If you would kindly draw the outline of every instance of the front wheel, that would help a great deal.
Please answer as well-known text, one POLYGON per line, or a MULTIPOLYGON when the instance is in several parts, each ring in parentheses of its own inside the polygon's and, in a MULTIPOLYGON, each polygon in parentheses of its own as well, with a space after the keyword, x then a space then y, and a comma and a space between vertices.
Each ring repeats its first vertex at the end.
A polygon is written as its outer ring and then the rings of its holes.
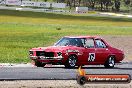
POLYGON ((40 61, 35 61, 35 66, 39 67, 43 67, 47 64, 43 63, 39 62, 40 61))
POLYGON ((104 65, 106 69, 107 68, 113 68, 115 64, 115 57, 114 56, 110 56, 107 61, 106 61, 104 65))
POLYGON ((68 60, 66 62, 65 67, 68 68, 75 68, 77 60, 76 56, 72 55, 70 56, 69 56, 68 60))

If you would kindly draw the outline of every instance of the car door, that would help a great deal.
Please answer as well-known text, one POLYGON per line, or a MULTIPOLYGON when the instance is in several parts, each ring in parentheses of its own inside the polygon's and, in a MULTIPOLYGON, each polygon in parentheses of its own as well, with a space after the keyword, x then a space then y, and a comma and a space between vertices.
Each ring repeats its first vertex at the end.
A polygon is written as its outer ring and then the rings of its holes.
POLYGON ((107 46, 103 40, 101 39, 95 39, 95 48, 96 58, 96 62, 102 64, 100 63, 104 63, 108 57, 109 53, 109 50, 107 46))
POLYGON ((87 38, 86 40, 85 38, 85 42, 84 49, 85 47, 84 52, 84 58, 83 63, 86 64, 90 64, 94 63, 95 59, 96 59, 95 52, 95 48, 94 39, 92 38, 87 38))

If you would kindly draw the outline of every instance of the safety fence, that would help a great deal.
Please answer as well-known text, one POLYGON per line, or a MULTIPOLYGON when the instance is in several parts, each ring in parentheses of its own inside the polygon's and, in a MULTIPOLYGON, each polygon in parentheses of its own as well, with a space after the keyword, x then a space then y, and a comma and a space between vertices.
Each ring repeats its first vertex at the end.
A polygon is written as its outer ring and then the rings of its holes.
POLYGON ((49 7, 54 8, 66 8, 66 4, 65 3, 61 3, 49 2, 44 2, 30 1, 16 0, 0 0, 0 5, 8 5, 21 6, 35 7, 40 7, 51 8, 49 7))

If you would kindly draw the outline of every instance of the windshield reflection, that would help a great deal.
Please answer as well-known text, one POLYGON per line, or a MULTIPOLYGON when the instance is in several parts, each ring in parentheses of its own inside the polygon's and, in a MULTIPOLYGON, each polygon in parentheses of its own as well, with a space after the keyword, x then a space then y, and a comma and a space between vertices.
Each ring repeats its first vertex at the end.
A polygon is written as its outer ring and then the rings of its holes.
POLYGON ((84 47, 84 40, 86 39, 82 38, 69 38, 65 37, 61 39, 54 45, 57 46, 71 46, 84 47))

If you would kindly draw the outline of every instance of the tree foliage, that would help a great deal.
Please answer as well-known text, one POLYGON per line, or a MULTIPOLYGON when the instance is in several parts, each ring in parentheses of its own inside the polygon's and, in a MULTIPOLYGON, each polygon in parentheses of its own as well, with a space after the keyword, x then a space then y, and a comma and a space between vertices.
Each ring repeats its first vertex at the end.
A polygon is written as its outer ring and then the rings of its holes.
POLYGON ((132 0, 29 0, 32 1, 38 1, 53 2, 62 3, 66 3, 67 6, 71 8, 69 9, 73 8, 82 6, 80 7, 88 7, 90 11, 91 10, 106 11, 111 11, 118 12, 125 8, 127 8, 124 10, 131 11, 132 11, 132 0))

